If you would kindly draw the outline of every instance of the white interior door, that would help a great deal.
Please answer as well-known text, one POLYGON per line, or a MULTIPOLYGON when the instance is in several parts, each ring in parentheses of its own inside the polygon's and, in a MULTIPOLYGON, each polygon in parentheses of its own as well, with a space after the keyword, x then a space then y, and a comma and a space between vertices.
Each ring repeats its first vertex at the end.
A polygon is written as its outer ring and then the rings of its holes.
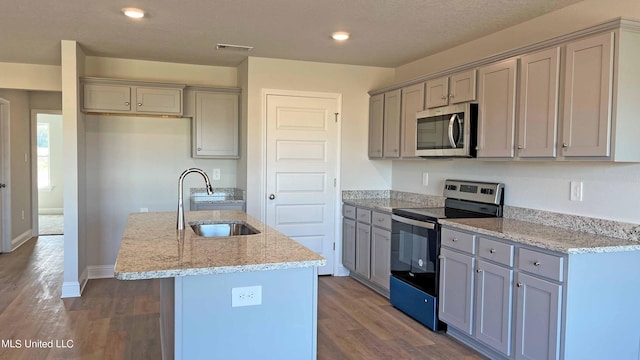
POLYGON ((8 185, 10 178, 10 168, 9 153, 10 149, 9 122, 9 102, 0 98, 0 252, 11 252, 10 213, 10 195, 8 185))
POLYGON ((339 125, 336 120, 339 109, 339 95, 292 95, 266 94, 266 207, 265 211, 267 224, 321 255, 327 259, 327 265, 318 269, 320 275, 333 274, 334 264, 336 181, 338 162, 339 125))

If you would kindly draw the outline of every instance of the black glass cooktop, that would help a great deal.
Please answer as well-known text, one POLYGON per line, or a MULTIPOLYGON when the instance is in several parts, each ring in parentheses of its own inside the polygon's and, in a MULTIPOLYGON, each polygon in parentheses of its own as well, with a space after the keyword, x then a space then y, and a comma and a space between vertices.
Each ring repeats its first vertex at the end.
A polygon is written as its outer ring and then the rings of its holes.
POLYGON ((421 221, 436 221, 439 219, 472 218, 477 218, 496 217, 496 215, 459 209, 444 207, 431 207, 429 208, 415 208, 393 209, 393 214, 421 221))

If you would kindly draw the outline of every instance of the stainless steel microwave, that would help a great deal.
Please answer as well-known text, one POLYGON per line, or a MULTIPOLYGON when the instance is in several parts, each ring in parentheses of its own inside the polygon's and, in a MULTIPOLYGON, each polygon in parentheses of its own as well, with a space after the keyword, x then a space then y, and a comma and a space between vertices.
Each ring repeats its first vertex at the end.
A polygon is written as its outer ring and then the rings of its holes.
POLYGON ((417 122, 416 127, 417 131, 416 138, 416 155, 422 157, 476 157, 476 152, 477 132, 476 128, 478 111, 477 104, 469 103, 463 103, 449 106, 434 108, 416 113, 417 122))

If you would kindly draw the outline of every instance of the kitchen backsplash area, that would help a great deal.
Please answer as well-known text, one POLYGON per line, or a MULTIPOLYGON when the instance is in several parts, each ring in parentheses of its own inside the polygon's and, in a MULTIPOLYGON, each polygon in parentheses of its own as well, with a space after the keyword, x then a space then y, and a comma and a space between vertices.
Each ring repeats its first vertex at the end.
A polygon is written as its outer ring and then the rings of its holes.
MULTIPOLYGON (((640 224, 627 223, 595 218, 573 215, 526 208, 505 205, 503 217, 506 218, 534 223, 593 234, 640 242, 640 224)), ((391 190, 344 190, 342 193, 342 200, 356 200, 373 199, 380 200, 391 199, 419 203, 425 207, 439 207, 444 205, 444 197, 391 190)))

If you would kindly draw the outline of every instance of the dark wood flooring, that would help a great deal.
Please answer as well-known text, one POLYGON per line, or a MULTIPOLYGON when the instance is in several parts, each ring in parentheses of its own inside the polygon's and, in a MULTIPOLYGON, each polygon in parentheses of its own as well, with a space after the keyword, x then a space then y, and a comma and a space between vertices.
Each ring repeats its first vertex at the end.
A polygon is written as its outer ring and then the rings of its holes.
MULTIPOLYGON (((153 359, 160 359, 159 310, 159 284, 157 280, 121 281, 113 279, 90 280, 80 298, 59 299, 63 277, 63 236, 42 236, 29 241, 14 252, 0 255, 0 359, 153 359), (33 345, 47 345, 52 342, 55 348, 38 348, 33 345)), ((386 299, 350 278, 342 277, 320 277, 319 284, 318 329, 318 359, 482 359, 480 355, 442 334, 433 333, 391 306, 386 299)))

